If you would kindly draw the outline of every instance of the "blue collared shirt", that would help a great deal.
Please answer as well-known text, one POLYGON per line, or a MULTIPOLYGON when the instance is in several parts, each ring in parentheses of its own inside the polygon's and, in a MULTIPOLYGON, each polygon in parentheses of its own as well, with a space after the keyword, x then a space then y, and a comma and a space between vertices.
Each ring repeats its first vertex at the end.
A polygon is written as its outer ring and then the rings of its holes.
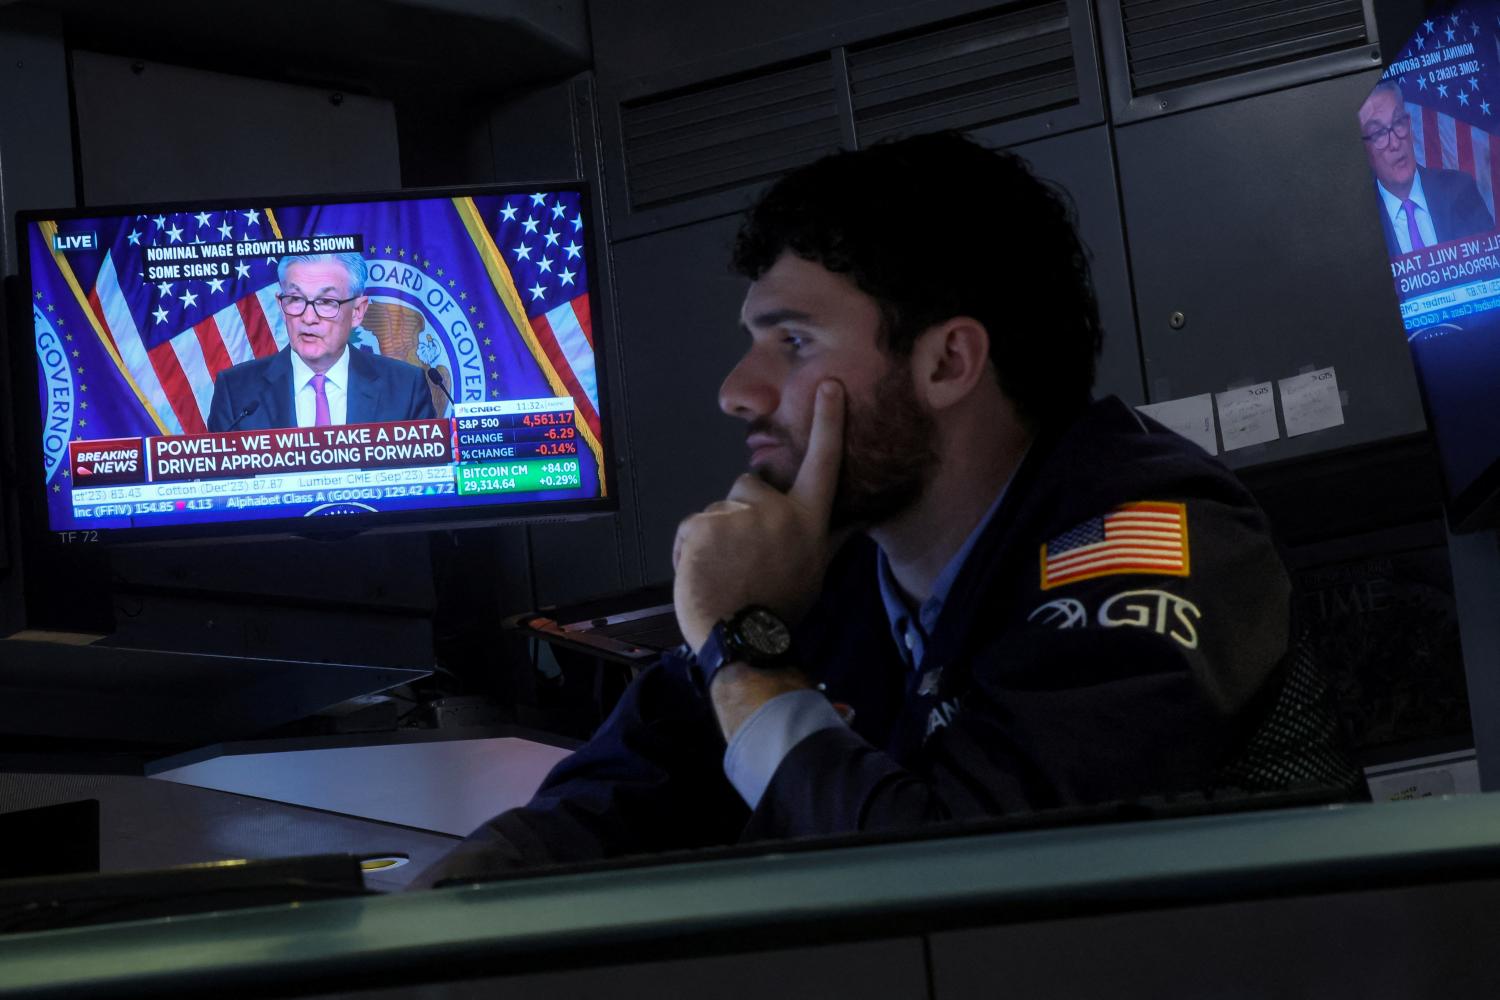
MULTIPOLYGON (((781 694, 765 702, 742 724, 728 744, 723 761, 726 776, 752 810, 756 808, 778 766, 793 747, 815 732, 846 724, 821 691, 801 690, 781 694)), ((1004 488, 935 581, 933 592, 914 616, 892 575, 884 550, 878 553, 877 571, 880 591, 890 622, 893 637, 909 669, 919 667, 925 647, 952 586, 979 537, 990 524, 1005 495, 1004 488)))
POLYGON ((977 541, 991 522, 1007 491, 1003 486, 1000 493, 960 548, 949 561, 934 582, 932 594, 921 605, 914 614, 892 573, 889 561, 883 550, 878 552, 877 567, 880 592, 887 614, 893 638, 908 668, 915 669, 920 667, 929 640, 940 616, 950 590, 977 541))

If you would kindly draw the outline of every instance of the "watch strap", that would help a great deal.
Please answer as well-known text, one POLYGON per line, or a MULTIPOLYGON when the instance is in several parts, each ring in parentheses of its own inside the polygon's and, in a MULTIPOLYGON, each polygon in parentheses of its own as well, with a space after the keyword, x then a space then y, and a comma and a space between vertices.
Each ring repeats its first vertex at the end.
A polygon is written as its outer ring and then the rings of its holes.
POLYGON ((717 672, 734 659, 734 653, 728 640, 727 633, 728 621, 716 622, 703 645, 692 658, 694 676, 700 690, 707 692, 714 676, 717 672))

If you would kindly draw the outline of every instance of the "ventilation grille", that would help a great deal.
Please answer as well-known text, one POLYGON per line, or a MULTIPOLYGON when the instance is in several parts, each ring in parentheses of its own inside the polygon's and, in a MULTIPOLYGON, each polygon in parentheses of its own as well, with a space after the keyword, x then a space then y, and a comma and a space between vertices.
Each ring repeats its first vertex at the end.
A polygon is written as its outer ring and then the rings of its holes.
POLYGON ((1133 93, 1137 95, 1228 76, 1328 52, 1360 46, 1368 42, 1361 0, 1330 0, 1326 2, 1290 0, 1123 0, 1122 9, 1133 93))
POLYGON ((633 101, 621 106, 622 131, 628 191, 632 210, 660 206, 772 178, 837 148, 841 140, 830 60, 826 56, 815 63, 758 73, 752 77, 700 85, 690 90, 633 101))
POLYGON ((1077 103, 1078 89, 1066 3, 1055 0, 855 49, 848 56, 851 94, 857 133, 862 146, 892 135, 946 128, 973 128, 1077 103))

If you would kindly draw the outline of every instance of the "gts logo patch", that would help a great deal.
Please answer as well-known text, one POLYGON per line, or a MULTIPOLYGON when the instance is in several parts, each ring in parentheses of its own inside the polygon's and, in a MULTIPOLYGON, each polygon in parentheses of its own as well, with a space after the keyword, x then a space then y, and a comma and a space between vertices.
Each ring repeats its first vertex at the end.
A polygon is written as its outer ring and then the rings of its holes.
MULTIPOLYGON (((1092 622, 1103 628, 1129 627, 1146 628, 1168 637, 1188 649, 1196 649, 1198 645, 1197 623, 1202 620, 1202 613, 1196 605, 1182 597, 1159 589, 1141 589, 1121 592, 1110 597, 1101 604, 1092 622)), ((1028 617, 1028 621, 1061 629, 1088 627, 1091 617, 1086 607, 1077 599, 1067 598, 1048 602, 1035 609, 1028 617)))

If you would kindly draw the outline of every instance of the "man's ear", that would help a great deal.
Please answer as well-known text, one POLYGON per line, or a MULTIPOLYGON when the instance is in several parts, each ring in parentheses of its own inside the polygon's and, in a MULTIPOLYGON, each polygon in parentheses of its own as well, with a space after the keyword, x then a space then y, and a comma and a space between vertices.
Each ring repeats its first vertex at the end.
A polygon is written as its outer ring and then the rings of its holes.
POLYGON ((944 409, 966 398, 983 379, 992 378, 989 368, 989 335, 985 326, 973 317, 958 316, 934 325, 919 334, 914 344, 912 355, 912 369, 916 394, 934 409, 944 409))

